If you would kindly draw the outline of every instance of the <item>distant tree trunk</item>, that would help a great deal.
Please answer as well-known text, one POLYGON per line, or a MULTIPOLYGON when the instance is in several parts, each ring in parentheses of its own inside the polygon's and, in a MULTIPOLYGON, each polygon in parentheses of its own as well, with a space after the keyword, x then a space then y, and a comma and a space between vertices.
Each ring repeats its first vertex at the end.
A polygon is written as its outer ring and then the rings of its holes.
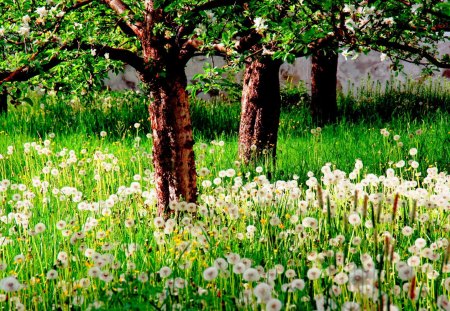
POLYGON ((8 109, 7 103, 8 97, 8 92, 6 86, 0 86, 0 114, 6 114, 8 109))
POLYGON ((280 92, 279 69, 282 62, 268 58, 267 59, 255 60, 246 65, 241 102, 241 117, 239 133, 239 157, 244 163, 248 163, 253 159, 259 158, 265 149, 275 161, 276 154, 277 140, 281 105, 280 92))
POLYGON ((337 117, 337 76, 338 54, 330 49, 325 50, 319 47, 312 56, 311 87, 311 111, 313 120, 321 124, 335 121, 337 117))

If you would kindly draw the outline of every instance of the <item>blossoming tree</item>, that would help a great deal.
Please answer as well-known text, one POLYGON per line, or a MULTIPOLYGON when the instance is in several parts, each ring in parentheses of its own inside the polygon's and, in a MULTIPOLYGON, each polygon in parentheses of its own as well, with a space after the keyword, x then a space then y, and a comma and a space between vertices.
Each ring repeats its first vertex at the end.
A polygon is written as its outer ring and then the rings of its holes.
POLYGON ((445 32, 450 30, 448 10, 448 4, 439 0, 427 1, 422 0, 406 1, 327 1, 318 6, 311 6, 315 12, 312 16, 315 21, 320 23, 327 34, 323 41, 316 45, 312 52, 311 92, 312 98, 311 109, 313 118, 322 123, 336 120, 337 114, 336 87, 336 78, 339 52, 346 57, 356 58, 361 53, 367 53, 371 50, 381 51, 381 61, 388 57, 394 62, 393 69, 400 69, 399 64, 400 60, 423 65, 427 68, 433 67, 450 67, 448 56, 439 55, 437 48, 439 42, 448 41, 449 37, 445 32))
POLYGON ((432 1, 316 1, 299 1, 249 1, 242 7, 241 18, 235 18, 233 31, 227 37, 234 36, 236 45, 227 47, 240 53, 240 60, 245 62, 242 97, 242 109, 239 136, 239 156, 245 162, 249 162, 253 156, 260 156, 265 149, 275 158, 280 108, 280 93, 278 75, 278 70, 282 61, 293 62, 296 57, 311 56, 312 61, 311 84, 311 113, 314 120, 320 124, 335 121, 337 116, 337 97, 336 80, 339 52, 346 57, 356 58, 360 53, 367 53, 371 50, 381 51, 382 58, 389 57, 394 63, 394 67, 398 69, 400 59, 426 66, 450 67, 448 56, 438 54, 437 48, 438 42, 449 40, 446 31, 450 30, 448 12, 449 4, 438 0, 432 1))
POLYGON ((108 61, 117 61, 129 64, 137 70, 150 100, 149 105, 153 142, 153 163, 155 171, 155 183, 158 202, 158 213, 163 214, 169 211, 169 202, 181 199, 195 203, 197 195, 195 163, 193 148, 194 143, 186 87, 187 82, 184 67, 201 43, 195 39, 195 29, 200 20, 205 17, 204 11, 221 6, 235 5, 241 1, 156 1, 151 0, 139 1, 107 0, 26 0, 22 1, 6 0, 0 3, 0 49, 4 57, 0 62, 0 86, 9 83, 28 80, 51 71, 51 79, 62 78, 67 71, 73 71, 78 75, 84 75, 84 69, 90 69, 88 76, 98 75, 100 68, 105 68, 108 61), (91 68, 85 68, 88 62, 91 68))
POLYGON ((245 64, 241 102, 241 116, 239 134, 239 157, 244 163, 248 163, 253 159, 260 158, 265 150, 269 156, 275 160, 281 103, 280 92, 279 69, 283 61, 294 61, 296 57, 308 55, 309 45, 323 37, 323 33, 311 20, 308 16, 301 15, 299 11, 304 5, 296 1, 248 1, 237 10, 232 22, 228 21, 225 11, 214 11, 216 23, 226 24, 225 31, 222 36, 213 36, 209 30, 204 31, 205 40, 211 39, 220 41, 227 52, 227 57, 231 64, 245 64))
MULTIPOLYGON (((448 55, 440 55, 437 49, 438 43, 448 41, 450 28, 449 4, 440 0, 426 1, 420 0, 406 1, 312 1, 305 0, 287 6, 287 14, 294 20, 292 24, 286 22, 286 17, 282 16, 285 33, 293 33, 291 40, 282 40, 277 44, 273 44, 274 30, 281 23, 271 14, 263 16, 267 25, 264 29, 265 33, 260 43, 269 50, 265 54, 271 54, 276 58, 282 56, 283 60, 291 60, 295 57, 310 55, 312 61, 311 84, 311 111, 313 118, 320 123, 334 121, 337 116, 336 89, 336 78, 339 52, 346 57, 356 58, 360 53, 367 53, 371 50, 381 51, 382 58, 389 57, 394 63, 394 68, 399 69, 399 61, 402 60, 423 65, 427 68, 434 67, 449 68, 450 64, 448 55), (263 42, 266 37, 272 40, 263 42), (308 34, 310 30, 314 35, 308 34)), ((275 39, 284 38, 276 34, 275 39)), ((275 7, 282 8, 279 2, 275 7)))

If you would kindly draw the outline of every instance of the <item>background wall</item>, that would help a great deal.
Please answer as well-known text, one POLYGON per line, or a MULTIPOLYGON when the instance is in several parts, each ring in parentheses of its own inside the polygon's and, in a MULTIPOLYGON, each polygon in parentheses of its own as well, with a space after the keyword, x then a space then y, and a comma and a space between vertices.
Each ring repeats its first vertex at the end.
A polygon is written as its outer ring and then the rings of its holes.
MULTIPOLYGON (((346 92, 351 88, 355 88, 366 82, 369 76, 371 80, 383 83, 390 79, 395 73, 389 68, 392 63, 388 60, 380 61, 380 53, 376 52, 372 52, 367 55, 360 55, 356 60, 346 59, 341 55, 339 57, 338 74, 338 86, 342 91, 346 92)), ((283 64, 280 69, 280 78, 283 84, 290 80, 294 84, 303 81, 309 90, 310 86, 311 63, 310 58, 299 58, 292 64, 283 64)), ((133 67, 126 65, 124 73, 117 75, 110 73, 106 83, 112 90, 129 89, 137 89, 139 82, 136 72, 133 67)), ((408 78, 416 80, 423 79, 422 72, 422 67, 405 62, 401 62, 404 66, 404 71, 399 73, 395 78, 405 82, 408 78)), ((186 68, 187 78, 189 82, 195 74, 202 72, 204 63, 213 61, 209 57, 198 56, 190 60, 186 68)), ((450 69, 441 69, 434 74, 434 78, 443 77, 450 78, 450 69)), ((450 42, 440 44, 439 49, 441 55, 450 54, 450 42)), ((214 64, 222 67, 225 63, 223 59, 219 57, 213 57, 214 64)), ((238 75, 235 79, 240 80, 243 75, 238 75)), ((207 98, 208 96, 203 94, 202 97, 207 98)))

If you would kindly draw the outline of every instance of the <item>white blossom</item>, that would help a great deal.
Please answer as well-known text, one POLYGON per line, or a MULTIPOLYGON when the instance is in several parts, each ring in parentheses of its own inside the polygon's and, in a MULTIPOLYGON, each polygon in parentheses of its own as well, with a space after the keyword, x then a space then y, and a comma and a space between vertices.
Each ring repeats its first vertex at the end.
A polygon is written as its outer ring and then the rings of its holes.
POLYGON ((27 37, 29 35, 30 31, 30 26, 29 28, 28 24, 24 24, 24 25, 20 27, 18 31, 19 35, 24 36, 22 37, 27 37))
POLYGON ((43 6, 44 7, 39 7, 36 9, 36 13, 41 17, 39 18, 45 18, 48 14, 48 10, 43 6))
POLYGON ((254 21, 255 28, 258 33, 262 33, 269 27, 264 23, 267 21, 260 17, 256 17, 254 21))

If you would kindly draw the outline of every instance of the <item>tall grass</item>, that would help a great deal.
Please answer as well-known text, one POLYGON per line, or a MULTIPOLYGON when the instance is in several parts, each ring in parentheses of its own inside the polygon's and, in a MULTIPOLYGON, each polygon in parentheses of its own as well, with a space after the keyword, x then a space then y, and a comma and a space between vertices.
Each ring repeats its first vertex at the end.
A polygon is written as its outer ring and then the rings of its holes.
POLYGON ((398 80, 392 80, 388 81, 384 84, 369 79, 354 91, 345 95, 341 93, 340 100, 340 112, 343 117, 351 121, 358 120, 363 120, 372 122, 383 121, 389 121, 396 117, 406 117, 412 119, 421 119, 426 115, 440 111, 448 113, 450 110, 450 82, 446 80, 428 80, 421 82, 409 80, 406 83, 398 80))
MULTIPOLYGON (((76 98, 33 97, 34 105, 9 109, 11 113, 0 118, 0 309, 13 310, 216 310, 313 310, 322 309, 353 310, 448 309, 450 288, 450 212, 449 195, 450 191, 448 137, 449 122, 447 108, 414 119, 411 114, 395 115, 390 119, 365 117, 362 107, 357 121, 350 117, 336 124, 316 129, 307 116, 307 95, 300 104, 285 101, 281 121, 277 166, 270 181, 266 175, 271 168, 268 160, 247 168, 236 160, 239 104, 193 102, 192 113, 195 130, 199 196, 199 204, 173 203, 174 212, 168 220, 156 216, 156 200, 150 153, 151 148, 145 98, 129 93, 100 94, 93 102, 81 102, 76 98)), ((290 90, 290 99, 298 90, 290 90)))
MULTIPOLYGON (((103 129, 116 139, 133 135, 133 123, 140 122, 145 132, 150 132, 147 111, 148 100, 142 93, 124 92, 106 92, 87 97, 68 96, 64 94, 56 96, 43 95, 39 96, 30 91, 27 97, 33 102, 33 106, 26 104, 10 108, 9 116, 0 116, 0 128, 11 133, 17 133, 33 135, 43 135, 50 132, 64 133, 78 132, 96 136, 103 129)), ((447 116, 450 108, 450 82, 420 83, 411 81, 405 84, 392 80, 384 87, 379 83, 369 81, 353 93, 341 94, 338 99, 339 117, 340 122, 351 124, 365 123, 369 126, 383 127, 384 125, 396 120, 403 122, 426 120, 430 115, 432 119, 437 112, 447 116)), ((240 103, 234 102, 191 100, 192 120, 196 136, 210 140, 221 134, 235 136, 239 128, 240 103)), ((280 130, 281 135, 295 135, 314 127, 309 114, 309 97, 305 88, 301 86, 295 87, 290 86, 282 91, 282 108, 280 130)))
MULTIPOLYGON (((366 163, 357 160, 348 174, 331 164, 322 165, 318 174, 308 173, 306 182, 299 182, 298 178, 268 181, 263 167, 247 168, 229 160, 229 144, 218 142, 198 145, 199 205, 178 204, 171 206, 176 210, 168 221, 156 216, 155 197, 149 150, 150 144, 144 133, 136 130, 133 139, 113 141, 107 136, 103 138, 56 134, 34 141, 29 136, 0 133, 0 307, 9 310, 272 310, 288 309, 315 310, 331 305, 341 310, 380 309, 445 309, 450 291, 449 232, 449 176, 432 166, 420 177, 414 161, 420 166, 428 155, 422 149, 402 151, 391 141, 392 135, 384 136, 377 130, 372 131, 374 141, 393 163, 378 162, 390 168, 381 175, 368 174, 366 163)), ((326 129, 308 138, 305 146, 312 143, 311 154, 320 154, 326 134, 326 129)), ((432 133, 425 130, 422 134, 411 137, 412 144, 432 133)), ((290 171, 300 173, 306 169, 290 164, 290 171)), ((289 150, 292 159, 296 158, 295 150, 289 150)))
MULTIPOLYGON (((371 172, 382 173, 389 163, 401 158, 409 148, 416 147, 423 151, 422 172, 430 165, 435 165, 444 170, 449 170, 449 152, 445 146, 448 142, 450 90, 448 83, 441 82, 435 85, 410 82, 404 86, 391 81, 386 87, 386 92, 379 84, 369 83, 364 87, 357 90, 355 95, 343 95, 339 97, 340 121, 336 124, 326 126, 314 135, 315 126, 309 116, 308 103, 309 98, 304 87, 285 89, 282 94, 283 103, 280 123, 277 168, 274 174, 274 178, 286 178, 295 172, 304 178, 309 170, 318 173, 323 163, 331 162, 346 170, 350 170, 355 158, 361 158, 371 172), (382 144, 379 142, 380 128, 387 128, 391 134, 382 144), (395 152, 385 152, 388 144, 394 148, 395 152), (400 135, 399 141, 394 140, 394 135, 400 135), (415 134, 419 129, 422 135, 415 134)), ((0 129, 10 137, 29 137, 28 141, 38 138, 44 139, 48 133, 58 133, 58 137, 66 137, 76 145, 90 137, 98 139, 100 131, 107 131, 107 143, 124 142, 128 145, 132 145, 136 129, 132 126, 137 122, 141 124, 139 131, 146 134, 151 132, 148 120, 147 100, 143 95, 130 92, 97 94, 88 101, 75 97, 59 97, 30 95, 34 102, 33 106, 26 104, 10 109, 8 116, 0 116, 0 129)), ((237 159, 237 146, 236 142, 240 116, 240 103, 192 100, 191 107, 194 135, 197 142, 225 141, 229 147, 226 157, 227 164, 237 159)), ((268 166, 270 162, 260 164, 268 166)))

